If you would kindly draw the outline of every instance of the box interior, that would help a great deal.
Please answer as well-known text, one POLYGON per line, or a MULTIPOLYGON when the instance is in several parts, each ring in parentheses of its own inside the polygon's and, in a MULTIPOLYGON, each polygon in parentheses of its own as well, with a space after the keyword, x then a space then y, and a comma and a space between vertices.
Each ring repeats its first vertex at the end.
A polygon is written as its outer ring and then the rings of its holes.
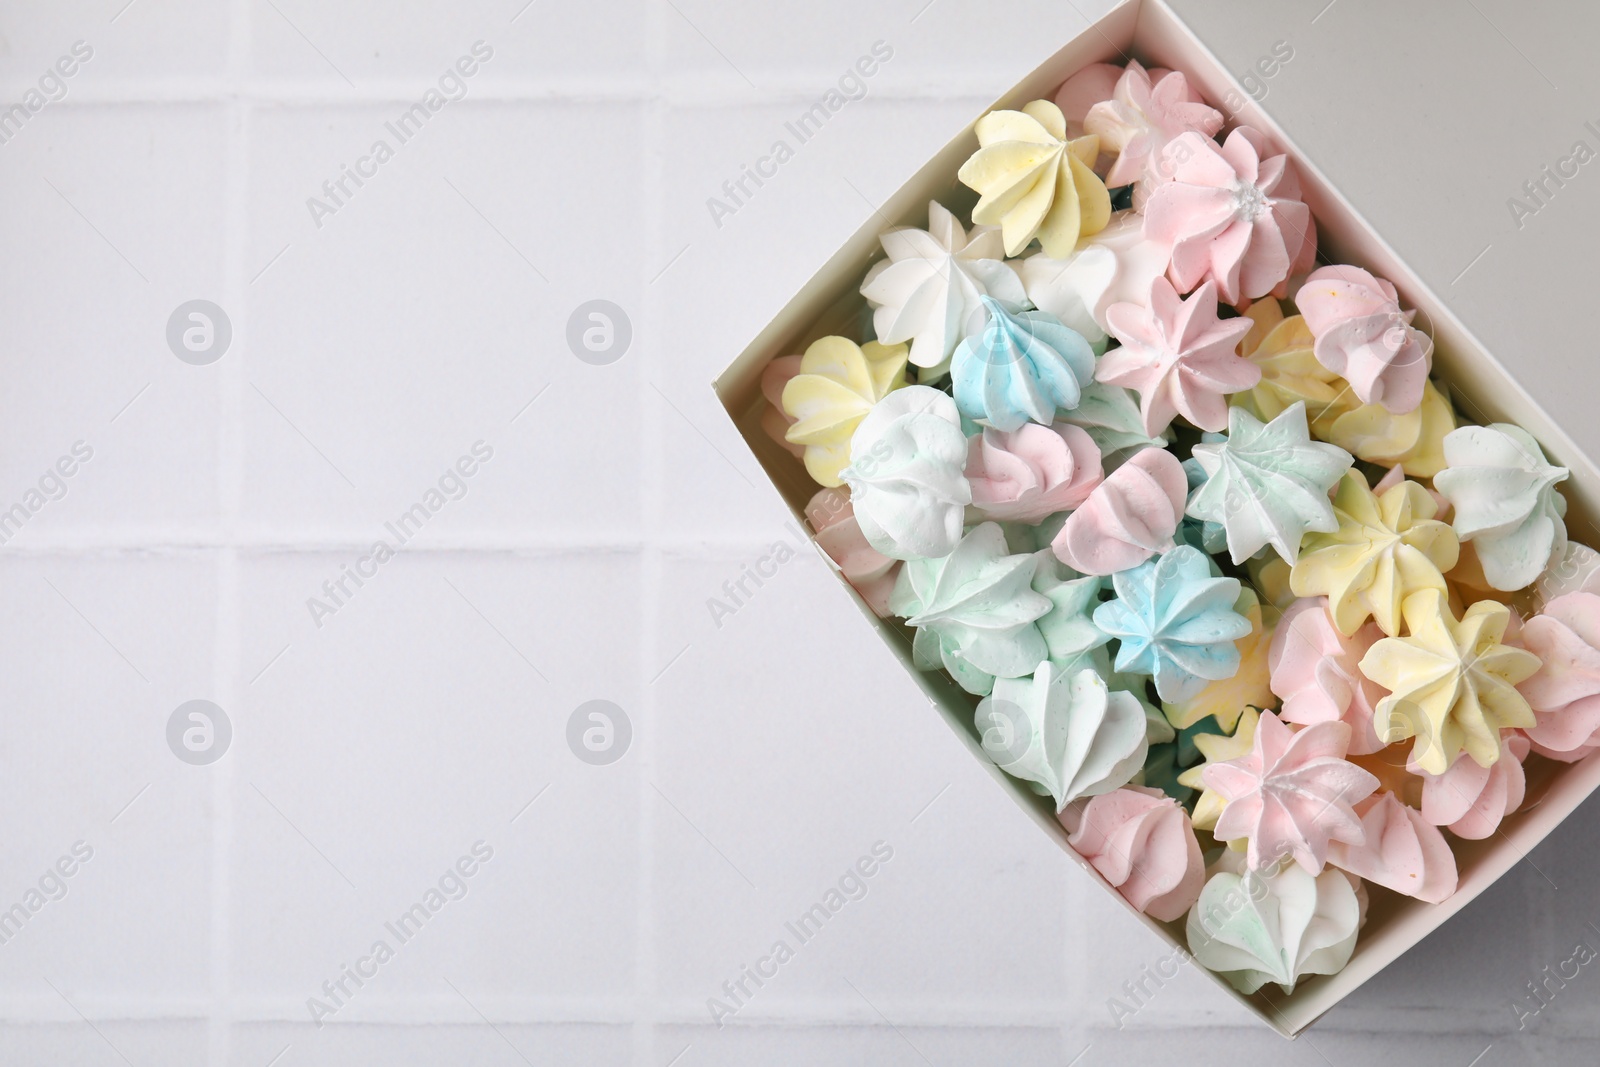
MULTIPOLYGON (((1567 522, 1571 539, 1599 548, 1600 471, 1352 207, 1292 140, 1161 0, 1129 0, 1092 25, 985 110, 1019 107, 1032 99, 1049 98, 1068 76, 1090 63, 1134 60, 1183 71, 1232 125, 1247 124, 1265 132, 1296 164, 1306 200, 1318 224, 1319 261, 1358 264, 1395 283, 1405 304, 1418 309, 1417 325, 1435 337, 1435 379, 1444 383, 1460 416, 1479 423, 1512 422, 1531 431, 1553 462, 1569 467, 1567 522)), ((870 265, 883 256, 877 235, 892 226, 926 224, 927 202, 935 198, 966 221, 977 196, 954 176, 977 145, 973 125, 981 113, 875 212, 713 384, 720 401, 798 521, 816 488, 799 461, 761 430, 760 373, 773 358, 802 351, 818 337, 837 333, 860 341, 872 337, 870 312, 857 288, 870 265)), ((1292 1037, 1477 896, 1525 855, 1600 783, 1600 759, 1565 765, 1530 755, 1527 800, 1492 839, 1476 842, 1450 838, 1461 875, 1456 894, 1435 906, 1370 886, 1371 907, 1352 959, 1341 973, 1303 979, 1287 997, 1273 984, 1251 996, 1240 995, 1216 974, 1197 968, 1279 1033, 1292 1037)), ((972 719, 977 701, 942 673, 922 673, 911 664, 909 632, 897 620, 880 620, 840 576, 840 585, 978 760, 1040 826, 1139 920, 1175 946, 1184 946, 1183 923, 1161 924, 1138 912, 1070 849, 1050 803, 1000 771, 982 751, 972 719)))

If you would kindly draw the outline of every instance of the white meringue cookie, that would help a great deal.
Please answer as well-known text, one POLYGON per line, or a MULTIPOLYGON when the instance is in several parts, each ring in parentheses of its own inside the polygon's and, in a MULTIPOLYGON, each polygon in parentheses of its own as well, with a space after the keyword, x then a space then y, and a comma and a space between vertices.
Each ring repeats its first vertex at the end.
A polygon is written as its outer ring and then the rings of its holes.
POLYGON ((967 443, 955 403, 949 395, 927 386, 910 386, 888 394, 862 420, 851 439, 851 462, 841 473, 841 480, 850 486, 855 518, 868 542, 886 557, 904 560, 948 556, 961 538, 965 508, 971 501, 971 490, 964 474, 967 456, 967 443))
POLYGON ((1027 306, 1027 295, 1015 271, 1006 261, 1000 230, 978 225, 969 234, 953 214, 935 201, 929 201, 929 228, 900 227, 884 232, 879 239, 889 258, 872 266, 861 286, 862 294, 874 308, 874 327, 880 343, 891 345, 911 341, 910 360, 917 367, 932 368, 948 360, 961 340, 984 329, 988 317, 980 299, 987 295, 1013 313, 1027 306))
POLYGON ((1444 437, 1443 446, 1447 467, 1434 477, 1435 488, 1454 505, 1453 525, 1460 540, 1474 543, 1486 579, 1495 590, 1512 591, 1527 587, 1541 575, 1554 558, 1564 552, 1567 542, 1565 523, 1566 501, 1555 487, 1570 476, 1568 469, 1549 464, 1537 442, 1525 430, 1510 424, 1459 427, 1444 437))
POLYGON ((1041 252, 1022 261, 1018 268, 1027 296, 1038 309, 1054 315, 1101 351, 1108 338, 1105 311, 1112 304, 1122 302, 1147 304, 1152 281, 1165 272, 1170 258, 1160 244, 1143 237, 1143 217, 1130 210, 1117 213, 1106 229, 1080 240, 1070 257, 1055 260, 1041 252))

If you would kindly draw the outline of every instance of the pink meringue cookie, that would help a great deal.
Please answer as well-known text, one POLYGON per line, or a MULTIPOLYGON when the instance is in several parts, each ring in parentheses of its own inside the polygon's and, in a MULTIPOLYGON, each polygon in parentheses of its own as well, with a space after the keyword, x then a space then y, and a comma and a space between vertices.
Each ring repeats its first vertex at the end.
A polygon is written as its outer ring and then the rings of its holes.
POLYGON ((965 473, 972 489, 972 506, 986 519, 1035 525, 1051 515, 1079 507, 1103 478, 1101 453, 1088 433, 1080 427, 1060 422, 1050 426, 1030 422, 1009 433, 988 426, 969 439, 968 460, 965 473))
POLYGON ((1225 803, 1213 832, 1218 841, 1247 840, 1248 865, 1255 870, 1268 869, 1290 855, 1309 875, 1321 874, 1331 842, 1364 843, 1363 827, 1352 806, 1376 791, 1380 782, 1374 775, 1345 759, 1351 729, 1342 722, 1322 722, 1293 731, 1273 713, 1261 714, 1251 752, 1238 759, 1206 765, 1201 777, 1206 787, 1216 792, 1225 803))
POLYGON ((763 371, 761 379, 761 390, 767 402, 762 414, 762 427, 766 434, 794 456, 804 456, 806 446, 786 439, 787 431, 797 420, 789 416, 783 408, 782 401, 783 392, 789 381, 799 374, 802 360, 801 355, 788 355, 773 359, 763 371))
POLYGON ((1287 608, 1274 633, 1268 656, 1271 692, 1282 700, 1281 718, 1303 726, 1323 722, 1344 722, 1352 729, 1348 753, 1362 755, 1378 752, 1385 747, 1373 728, 1374 708, 1388 692, 1360 672, 1358 665, 1369 648, 1384 635, 1370 620, 1348 639, 1339 632, 1327 610, 1327 598, 1298 598, 1287 608))
POLYGON ((1586 592, 1572 592, 1548 601, 1541 613, 1526 621, 1520 632, 1520 643, 1542 659, 1541 669, 1518 687, 1536 714, 1537 725, 1523 730, 1536 752, 1563 762, 1575 762, 1600 747, 1600 596, 1586 592))
POLYGON ((1111 97, 1093 105, 1084 118, 1084 131, 1099 136, 1102 150, 1118 153, 1105 178, 1107 186, 1120 186, 1136 182, 1134 207, 1141 208, 1152 189, 1171 176, 1171 172, 1160 167, 1164 147, 1174 138, 1191 130, 1210 139, 1221 129, 1224 121, 1222 113, 1195 98, 1183 73, 1168 71, 1155 76, 1136 61, 1131 61, 1115 85, 1111 97))
POLYGON ((1160 165, 1172 178, 1156 188, 1146 204, 1145 234, 1171 250, 1170 278, 1180 291, 1188 292, 1208 278, 1215 280, 1226 304, 1235 305, 1274 293, 1282 296, 1287 278, 1310 268, 1315 261, 1316 233, 1310 211, 1302 201, 1297 177, 1285 154, 1270 154, 1265 137, 1249 127, 1239 126, 1221 146, 1199 133, 1189 132, 1176 137, 1164 148, 1160 165))
MULTIPOLYGON (((1516 811, 1524 801, 1526 784, 1522 763, 1530 749, 1529 739, 1512 730, 1502 735, 1500 756, 1490 768, 1484 768, 1464 752, 1443 775, 1423 775, 1422 815, 1431 823, 1446 827, 1459 837, 1475 840, 1486 838, 1495 833, 1504 817, 1516 811)), ((1423 773, 1413 765, 1412 773, 1423 773)))
POLYGON ((1399 893, 1431 903, 1441 903, 1455 892, 1458 882, 1458 870, 1452 850, 1440 830, 1415 809, 1405 806, 1393 793, 1383 792, 1354 807, 1360 817, 1365 839, 1359 846, 1336 841, 1329 845, 1328 862, 1335 867, 1399 893))
POLYGON ((1117 84, 1124 73, 1123 66, 1107 63, 1096 63, 1083 68, 1067 79, 1058 90, 1054 99, 1068 125, 1069 136, 1077 137, 1083 134, 1083 123, 1090 109, 1096 104, 1111 99, 1117 84))
POLYGON ((821 489, 806 506, 806 517, 815 532, 815 541, 836 565, 847 581, 880 617, 891 617, 888 601, 897 579, 900 561, 882 555, 869 544, 856 521, 847 486, 821 489))
POLYGON ((1174 546, 1174 536, 1183 517, 1187 494, 1187 478, 1180 462, 1170 452, 1154 447, 1140 450, 1103 481, 1068 518, 1050 546, 1058 559, 1083 574, 1105 576, 1133 567, 1174 546))
POLYGON ((1312 354, 1325 368, 1344 377, 1362 403, 1377 403, 1394 415, 1413 412, 1421 403, 1431 365, 1432 339, 1411 325, 1416 311, 1402 311, 1395 286, 1363 269, 1347 265, 1331 265, 1312 272, 1299 289, 1294 300, 1315 340, 1312 354))
POLYGON ((1171 922, 1185 915, 1198 898, 1206 875, 1201 850, 1187 812, 1174 800, 1156 789, 1130 785, 1092 798, 1061 813, 1061 822, 1070 830, 1069 846, 1085 859, 1135 907, 1159 921, 1171 922))
POLYGON ((1247 317, 1219 320, 1216 286, 1209 280, 1184 301, 1166 278, 1158 277, 1152 282, 1148 307, 1130 303, 1113 304, 1106 309, 1107 328, 1122 344, 1103 355, 1096 370, 1096 380, 1137 390, 1147 435, 1159 435, 1179 413, 1200 429, 1221 433, 1229 427, 1226 395, 1252 388, 1262 379, 1260 366, 1237 355, 1237 344, 1253 325, 1247 317))

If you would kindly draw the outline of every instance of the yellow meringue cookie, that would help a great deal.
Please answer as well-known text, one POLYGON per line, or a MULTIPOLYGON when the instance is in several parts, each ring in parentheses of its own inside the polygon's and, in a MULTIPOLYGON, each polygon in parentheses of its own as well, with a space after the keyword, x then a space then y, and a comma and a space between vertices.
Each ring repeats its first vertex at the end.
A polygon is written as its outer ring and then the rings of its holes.
POLYGON ((1404 415, 1394 415, 1378 404, 1359 405, 1335 415, 1331 411, 1311 427, 1315 436, 1345 449, 1361 460, 1387 467, 1401 466, 1409 477, 1430 478, 1446 467, 1442 439, 1456 427, 1455 414, 1449 401, 1431 380, 1424 384, 1423 396, 1418 408, 1404 415))
POLYGON ((803 459, 809 474, 822 486, 833 487, 843 484, 839 473, 850 463, 850 441, 859 423, 881 398, 906 384, 905 375, 909 352, 907 345, 886 346, 874 341, 860 347, 844 337, 828 336, 811 343, 801 359, 799 370, 783 389, 781 400, 784 412, 795 421, 786 432, 787 441, 805 446, 803 459))
POLYGON ((1263 421, 1269 421, 1298 401, 1304 401, 1313 434, 1324 439, 1327 426, 1340 416, 1360 406, 1360 402, 1343 378, 1323 366, 1313 355, 1314 338, 1300 315, 1284 318, 1276 301, 1269 298, 1253 303, 1246 314, 1255 323, 1240 345, 1240 353, 1263 371, 1259 383, 1251 389, 1231 395, 1230 402, 1249 411, 1263 421))
POLYGON ((1352 636, 1370 615, 1385 634, 1393 637, 1400 632, 1402 605, 1409 595, 1428 588, 1446 593, 1444 573, 1456 565, 1460 544, 1451 526, 1433 519, 1438 505, 1422 484, 1406 480, 1375 496, 1360 471, 1351 470, 1340 481, 1333 503, 1339 528, 1331 533, 1308 533, 1302 542, 1300 557, 1291 570, 1291 586, 1297 597, 1326 596, 1337 629, 1346 636, 1352 636))
POLYGON ((1064 115, 1052 101, 1034 100, 1020 111, 998 110, 983 116, 975 126, 980 148, 962 166, 957 177, 982 196, 972 213, 973 223, 1001 226, 1006 256, 1016 256, 1038 235, 1047 257, 1066 260, 1081 237, 1099 232, 1109 223, 1111 210, 1108 190, 1092 169, 1099 151, 1099 139, 1094 134, 1068 140, 1064 115))
MULTIPOLYGON (((1231 736, 1208 734, 1194 736, 1194 743, 1204 757, 1203 761, 1187 769, 1178 779, 1179 784, 1201 791, 1190 819, 1197 829, 1212 831, 1225 805, 1223 797, 1203 784, 1203 771, 1206 766, 1242 758, 1253 750, 1255 735, 1261 712, 1253 707, 1243 709, 1231 736)), ((1241 850, 1246 846, 1247 839, 1240 838, 1237 844, 1241 850)))
POLYGON ((1429 775, 1443 775, 1463 751, 1482 767, 1489 767, 1501 757, 1501 729, 1534 727, 1536 719, 1527 701, 1515 687, 1538 671, 1542 661, 1532 652, 1502 643, 1511 615, 1506 605, 1483 600, 1468 608, 1459 622, 1448 607, 1443 590, 1428 588, 1407 596, 1403 610, 1408 636, 1380 639, 1359 662, 1362 674, 1391 691, 1375 707, 1374 726, 1379 737, 1388 743, 1415 737, 1410 762, 1429 775))
POLYGON ((1232 677, 1209 682, 1192 700, 1163 704, 1164 716, 1175 729, 1187 728, 1208 715, 1212 716, 1224 731, 1233 731, 1246 707, 1271 708, 1278 702, 1269 685, 1268 654, 1278 613, 1275 608, 1265 609, 1272 619, 1270 623, 1263 623, 1264 610, 1255 591, 1244 588, 1233 610, 1249 619, 1251 632, 1235 642, 1241 657, 1239 669, 1232 677))

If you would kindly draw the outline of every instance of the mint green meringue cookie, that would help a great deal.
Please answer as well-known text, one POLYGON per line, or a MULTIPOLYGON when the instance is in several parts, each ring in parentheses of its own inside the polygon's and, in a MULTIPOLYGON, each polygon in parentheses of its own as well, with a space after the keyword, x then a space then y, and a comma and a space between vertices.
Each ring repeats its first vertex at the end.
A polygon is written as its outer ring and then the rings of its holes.
POLYGON ((1230 407, 1228 434, 1224 440, 1208 435, 1206 441, 1193 447, 1193 457, 1208 477, 1191 495, 1186 512, 1192 517, 1222 525, 1233 564, 1240 565, 1270 544, 1287 563, 1296 563, 1302 537, 1308 532, 1331 533, 1339 528, 1328 493, 1354 461, 1350 453, 1334 445, 1311 440, 1304 401, 1298 401, 1265 424, 1241 406, 1230 407))
POLYGON ((1250 994, 1272 981, 1291 994, 1298 979, 1306 975, 1337 973, 1345 966, 1353 952, 1365 907, 1352 877, 1331 866, 1315 877, 1293 862, 1281 864, 1277 870, 1246 871, 1242 854, 1225 849, 1187 918, 1186 933, 1190 951, 1199 963, 1222 976, 1239 992, 1250 994))
POLYGON ((1107 674, 1100 664, 1110 665, 1105 653, 1097 657, 1089 655, 1108 644, 1110 637, 1093 622, 1092 614, 1100 602, 1104 579, 1097 576, 1084 576, 1059 561, 1050 548, 1034 553, 1038 562, 1031 588, 1051 600, 1051 609, 1037 621, 1047 647, 1049 658, 1059 670, 1094 668, 1104 679, 1107 674))
POLYGON ((978 705, 976 720, 984 750, 1004 772, 1029 782, 1036 793, 1052 796, 1058 812, 1075 799, 1106 793, 1125 785, 1142 766, 1147 748, 1145 711, 1131 694, 1111 690, 1092 669, 1066 675, 1045 661, 1030 678, 996 679, 993 694, 978 705))
POLYGON ((1031 554, 1008 554, 1004 535, 997 523, 988 522, 969 530, 950 554, 942 558, 907 561, 888 600, 891 611, 917 630, 913 642, 913 662, 922 670, 946 669, 965 690, 979 696, 990 694, 996 678, 1024 677, 1048 657, 1049 649, 1037 623, 1053 606, 1051 599, 1032 588, 1038 558, 1031 554))
POLYGON ((1566 501, 1555 487, 1570 476, 1568 469, 1549 464, 1538 444, 1525 430, 1510 424, 1460 427, 1444 437, 1443 446, 1447 467, 1434 477, 1434 487, 1454 505, 1453 526, 1460 540, 1473 543, 1490 587, 1504 591, 1518 591, 1535 581, 1568 545, 1565 524, 1566 501))

